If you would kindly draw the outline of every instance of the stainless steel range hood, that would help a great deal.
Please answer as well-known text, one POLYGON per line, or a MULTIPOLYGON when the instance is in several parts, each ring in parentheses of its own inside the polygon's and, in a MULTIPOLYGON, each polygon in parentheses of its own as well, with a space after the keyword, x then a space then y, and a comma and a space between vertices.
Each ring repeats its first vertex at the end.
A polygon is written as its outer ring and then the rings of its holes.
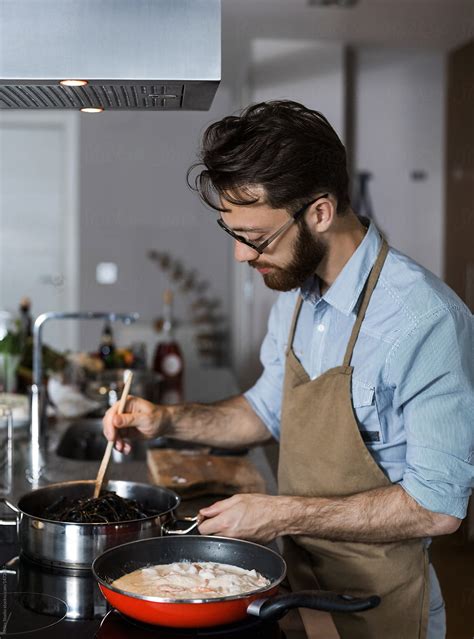
POLYGON ((0 109, 73 109, 96 108, 106 110, 205 110, 210 107, 220 80, 221 63, 220 48, 220 0, 0 0, 0 109), (66 80, 87 81, 84 86, 64 86, 59 82, 66 80))

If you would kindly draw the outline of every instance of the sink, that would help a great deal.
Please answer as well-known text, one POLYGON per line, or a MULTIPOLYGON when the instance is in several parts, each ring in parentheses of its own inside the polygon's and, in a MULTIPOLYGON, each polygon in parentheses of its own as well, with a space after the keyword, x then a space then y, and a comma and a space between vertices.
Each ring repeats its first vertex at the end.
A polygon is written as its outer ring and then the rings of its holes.
MULTIPOLYGON (((101 461, 106 448, 107 442, 103 434, 103 430, 102 419, 82 419, 74 421, 62 435, 56 450, 57 455, 64 458, 85 461, 101 461)), ((137 460, 144 461, 146 458, 146 451, 147 447, 146 442, 135 440, 132 451, 129 455, 123 455, 114 449, 112 454, 114 462, 137 461, 137 460)))

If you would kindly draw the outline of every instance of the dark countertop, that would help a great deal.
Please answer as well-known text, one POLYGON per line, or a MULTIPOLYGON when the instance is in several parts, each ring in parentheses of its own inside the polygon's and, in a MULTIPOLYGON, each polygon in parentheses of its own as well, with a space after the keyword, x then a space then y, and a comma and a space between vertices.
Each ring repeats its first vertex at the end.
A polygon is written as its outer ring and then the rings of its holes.
MULTIPOLYGON (((48 448, 45 457, 45 468, 38 485, 33 485, 27 480, 28 456, 29 445, 27 441, 20 441, 15 443, 13 485, 10 494, 6 496, 12 503, 16 504, 21 496, 36 488, 59 482, 78 480, 90 480, 95 479, 100 463, 99 461, 72 460, 57 455, 56 450, 59 440, 68 427, 73 422, 64 420, 51 424, 49 431, 48 448)), ((107 478, 112 479, 148 483, 149 477, 146 458, 135 460, 114 453, 123 460, 118 463, 112 459, 107 472, 107 478)), ((247 457, 256 467, 265 480, 267 492, 271 494, 276 494, 276 482, 262 447, 258 447, 248 452, 247 457)), ((0 516, 7 515, 12 512, 0 504, 0 516)))

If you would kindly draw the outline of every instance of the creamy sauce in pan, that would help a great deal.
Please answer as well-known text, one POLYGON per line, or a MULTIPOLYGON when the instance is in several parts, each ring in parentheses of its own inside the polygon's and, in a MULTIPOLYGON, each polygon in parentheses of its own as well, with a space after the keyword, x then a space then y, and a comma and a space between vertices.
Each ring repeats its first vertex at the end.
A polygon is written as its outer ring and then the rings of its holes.
POLYGON ((139 569, 113 581, 112 585, 122 590, 139 595, 175 599, 205 599, 244 594, 270 585, 270 581, 254 570, 246 570, 239 567, 226 564, 211 562, 176 562, 169 564, 157 565, 139 569))

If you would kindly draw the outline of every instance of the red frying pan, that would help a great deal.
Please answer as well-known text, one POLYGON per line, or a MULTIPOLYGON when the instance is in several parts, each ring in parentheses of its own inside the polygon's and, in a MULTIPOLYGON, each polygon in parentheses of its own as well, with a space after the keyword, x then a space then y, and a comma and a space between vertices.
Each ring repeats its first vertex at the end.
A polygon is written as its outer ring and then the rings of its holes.
POLYGON ((356 598, 348 594, 340 594, 324 591, 305 591, 283 595, 277 595, 278 586, 285 577, 286 565, 282 557, 272 550, 254 543, 233 539, 210 536, 194 536, 188 535, 151 538, 124 544, 108 550, 96 558, 92 566, 93 573, 104 596, 112 606, 127 616, 145 623, 179 628, 219 626, 244 620, 249 613, 265 620, 277 620, 292 608, 303 607, 333 612, 357 612, 376 607, 380 602, 380 597, 373 595, 363 598, 356 598), (199 562, 215 562, 229 564, 250 570, 254 569, 270 581, 270 585, 243 595, 208 599, 177 600, 136 595, 122 590, 111 585, 114 580, 139 568, 182 561, 199 562))

